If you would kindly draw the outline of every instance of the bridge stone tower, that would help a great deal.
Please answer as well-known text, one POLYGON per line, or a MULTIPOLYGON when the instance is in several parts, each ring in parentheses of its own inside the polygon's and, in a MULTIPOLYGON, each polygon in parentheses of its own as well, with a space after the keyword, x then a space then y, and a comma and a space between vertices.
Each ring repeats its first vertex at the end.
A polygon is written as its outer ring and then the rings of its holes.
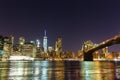
MULTIPOLYGON (((94 44, 91 40, 90 40, 83 42, 82 47, 82 49, 83 53, 84 53, 92 48, 96 47, 98 45, 94 44)), ((93 59, 93 54, 94 54, 93 52, 91 56, 88 52, 88 54, 83 54, 84 55, 84 59, 87 60, 91 59, 92 57, 93 59)))

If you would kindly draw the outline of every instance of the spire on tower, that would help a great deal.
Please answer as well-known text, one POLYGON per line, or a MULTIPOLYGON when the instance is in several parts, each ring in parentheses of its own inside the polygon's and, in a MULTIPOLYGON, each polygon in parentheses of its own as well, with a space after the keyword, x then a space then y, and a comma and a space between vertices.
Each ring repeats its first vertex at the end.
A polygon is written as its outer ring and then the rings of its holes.
POLYGON ((44 32, 44 36, 46 36, 46 29, 44 32))

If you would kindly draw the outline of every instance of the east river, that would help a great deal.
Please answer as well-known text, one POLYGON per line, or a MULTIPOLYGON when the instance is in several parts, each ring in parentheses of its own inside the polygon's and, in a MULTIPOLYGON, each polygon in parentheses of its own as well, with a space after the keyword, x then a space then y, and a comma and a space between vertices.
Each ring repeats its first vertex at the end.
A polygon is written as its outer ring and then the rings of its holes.
POLYGON ((95 61, 91 62, 83 61, 49 61, 45 60, 47 61, 16 61, 0 62, 0 80, 120 80, 120 62, 118 61, 95 61))

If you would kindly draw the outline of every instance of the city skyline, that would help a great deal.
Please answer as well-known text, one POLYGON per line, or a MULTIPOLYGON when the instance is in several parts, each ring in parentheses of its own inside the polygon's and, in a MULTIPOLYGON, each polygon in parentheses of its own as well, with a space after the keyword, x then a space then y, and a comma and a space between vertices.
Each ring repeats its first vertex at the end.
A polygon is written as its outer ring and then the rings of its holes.
MULTIPOLYGON (((23 36, 28 40, 34 40, 38 39, 42 40, 44 35, 44 31, 46 28, 48 35, 47 33, 48 41, 48 45, 53 45, 56 40, 58 37, 62 37, 63 43, 63 49, 67 50, 71 50, 75 52, 82 48, 81 47, 83 41, 91 40, 95 43, 99 43, 115 35, 119 34, 120 26, 119 28, 120 22, 119 24, 120 18, 120 13, 119 9, 120 7, 119 3, 120 1, 88 1, 90 0, 84 1, 71 1, 73 0, 65 1, 39 1, 31 1, 33 0, 25 1, 18 1, 14 0, 12 1, 6 0, 8 1, 1 1, 0 4, 0 11, 1 9, 0 18, 0 35, 7 36, 11 35, 15 36, 15 39, 18 39, 18 37, 23 36)), ((120 51, 119 47, 120 45, 116 45, 110 50, 116 51, 120 51)))

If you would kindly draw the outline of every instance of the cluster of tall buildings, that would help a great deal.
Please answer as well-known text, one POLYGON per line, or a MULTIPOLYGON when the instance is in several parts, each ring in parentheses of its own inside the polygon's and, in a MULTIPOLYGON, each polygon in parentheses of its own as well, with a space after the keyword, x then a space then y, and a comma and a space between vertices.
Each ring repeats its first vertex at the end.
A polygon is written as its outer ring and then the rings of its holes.
POLYGON ((39 39, 38 39, 35 41, 26 42, 25 38, 23 37, 19 37, 19 40, 17 44, 14 44, 14 36, 10 35, 12 36, 6 37, 0 36, 0 54, 5 54, 2 56, 7 57, 11 55, 19 55, 28 56, 35 57, 37 53, 38 55, 39 53, 42 54, 50 52, 55 51, 58 56, 62 51, 62 38, 58 38, 58 39, 55 44, 56 45, 48 47, 48 39, 46 33, 46 29, 44 32, 43 42, 43 46, 41 46, 41 43, 39 39))
MULTIPOLYGON (((46 31, 45 29, 42 43, 43 44, 41 47, 41 43, 39 39, 38 39, 35 41, 31 41, 27 42, 23 36, 21 38, 20 36, 17 44, 14 43, 14 36, 10 35, 12 36, 6 37, 0 36, 0 56, 1 58, 1 54, 3 58, 7 58, 11 56, 27 56, 37 58, 43 58, 47 59, 45 58, 61 59, 72 58, 77 59, 81 59, 81 61, 84 57, 82 56, 84 56, 84 52, 89 51, 89 50, 97 47, 101 45, 100 44, 96 44, 91 41, 92 40, 85 41, 82 43, 82 47, 81 50, 79 50, 77 55, 73 54, 75 53, 71 51, 67 51, 63 52, 62 47, 62 38, 58 38, 53 46, 48 46, 48 40, 46 32, 46 31)), ((109 52, 108 49, 108 47, 103 47, 102 49, 94 51, 93 54, 93 58, 96 59, 109 59, 120 58, 120 53, 113 52, 109 52), (108 54, 108 53, 112 53, 113 54, 108 54)), ((107 39, 106 41, 108 41, 107 39)))

